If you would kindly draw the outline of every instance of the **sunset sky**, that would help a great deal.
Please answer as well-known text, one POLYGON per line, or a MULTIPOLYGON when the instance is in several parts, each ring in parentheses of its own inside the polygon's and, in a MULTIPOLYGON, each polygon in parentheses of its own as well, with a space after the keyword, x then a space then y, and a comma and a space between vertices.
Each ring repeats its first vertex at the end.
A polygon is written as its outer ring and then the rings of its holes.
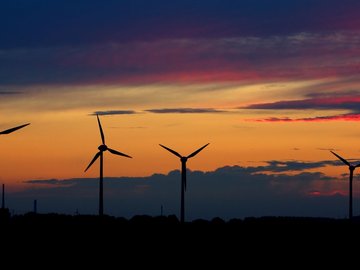
MULTIPOLYGON (((126 181, 147 179, 148 186, 153 174, 162 174, 171 178, 169 172, 180 168, 180 161, 160 147, 159 142, 186 156, 206 143, 211 144, 188 163, 189 170, 217 175, 219 169, 228 173, 240 170, 239 180, 230 179, 241 196, 255 175, 264 174, 269 182, 261 191, 273 194, 269 201, 280 197, 286 204, 286 192, 291 190, 308 203, 304 210, 293 214, 325 215, 323 211, 305 212, 312 207, 308 200, 320 197, 331 203, 341 198, 344 204, 338 212, 326 212, 327 216, 345 216, 348 185, 348 169, 339 163, 329 150, 334 151, 356 163, 359 159, 360 117, 360 1, 356 0, 164 0, 51 0, 0 0, 0 131, 26 123, 32 125, 11 134, 0 136, 0 180, 18 198, 44 195, 56 186, 73 188, 68 179, 80 179, 95 178, 99 176, 98 162, 84 174, 86 168, 101 142, 95 115, 99 113, 108 146, 133 157, 129 159, 105 153, 105 177, 128 177, 126 181), (279 188, 274 188, 274 182, 282 178, 279 188), (305 174, 309 179, 301 181, 305 174)), ((97 186, 85 211, 96 213, 97 186)), ((223 215, 252 215, 251 208, 245 210, 241 208, 223 215)), ((275 207, 266 213, 254 211, 254 215, 285 213, 275 207)), ((139 204, 138 208, 129 210, 126 216, 137 211, 153 214, 139 204)), ((230 184, 219 181, 208 188, 215 190, 230 184)), ((200 188, 198 193, 188 194, 197 200, 207 193, 200 188)), ((171 195, 178 204, 180 183, 171 195)), ((355 181, 354 191, 356 199, 360 197, 360 185, 355 181)), ((77 206, 70 206, 65 210, 58 207, 56 211, 73 211, 77 206)), ((360 206, 354 204, 354 215, 360 214, 360 206)), ((122 211, 109 210, 108 212, 121 215, 122 211)), ((137 190, 130 190, 128 194, 139 194, 137 190)), ((145 188, 141 194, 151 195, 145 188)), ((222 215, 220 210, 211 214, 222 215)))

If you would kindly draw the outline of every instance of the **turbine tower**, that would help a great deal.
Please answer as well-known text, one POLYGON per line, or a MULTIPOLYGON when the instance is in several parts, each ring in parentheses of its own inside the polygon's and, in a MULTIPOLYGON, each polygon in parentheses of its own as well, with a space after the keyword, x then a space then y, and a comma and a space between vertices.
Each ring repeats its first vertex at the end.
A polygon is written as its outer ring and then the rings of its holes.
POLYGON ((332 151, 330 152, 333 154, 346 165, 349 167, 350 174, 349 175, 349 219, 351 220, 353 216, 353 187, 352 189, 353 183, 353 174, 354 170, 358 167, 360 167, 360 163, 354 166, 355 165, 352 165, 346 160, 334 152, 332 151))
POLYGON ((105 143, 105 138, 101 124, 98 115, 96 115, 100 132, 102 143, 98 148, 99 152, 95 154, 94 158, 91 161, 85 170, 85 172, 89 169, 94 162, 100 157, 100 176, 99 181, 100 179, 99 188, 99 215, 102 216, 103 214, 103 153, 108 150, 109 152, 113 154, 130 158, 133 158, 130 156, 125 154, 109 148, 107 146, 105 143))
POLYGON ((2 204, 1 209, 5 209, 5 184, 2 184, 2 204))
POLYGON ((186 189, 186 164, 188 159, 193 157, 196 155, 206 147, 210 144, 208 143, 197 150, 191 154, 187 156, 182 156, 177 152, 165 146, 160 144, 161 148, 162 147, 176 156, 180 158, 181 164, 181 176, 182 174, 181 181, 181 202, 180 219, 181 223, 184 223, 185 219, 185 204, 184 197, 186 189))
POLYGON ((8 134, 13 132, 26 126, 30 125, 30 123, 28 123, 23 125, 22 125, 12 128, 5 130, 0 132, 0 135, 8 134))

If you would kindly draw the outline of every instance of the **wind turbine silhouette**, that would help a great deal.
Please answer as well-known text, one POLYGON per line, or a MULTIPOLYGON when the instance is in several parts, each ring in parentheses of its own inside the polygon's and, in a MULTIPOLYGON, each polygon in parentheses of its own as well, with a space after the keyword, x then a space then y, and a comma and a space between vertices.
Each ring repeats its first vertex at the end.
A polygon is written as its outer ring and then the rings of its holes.
POLYGON ((358 167, 360 167, 360 163, 354 166, 355 165, 352 165, 346 160, 334 152, 333 151, 329 151, 333 154, 346 165, 349 167, 350 174, 349 177, 349 219, 352 219, 353 215, 353 201, 352 197, 353 193, 352 189, 353 175, 354 170, 358 167))
POLYGON ((28 123, 23 125, 22 125, 12 128, 5 130, 0 132, 0 135, 3 135, 11 133, 26 126, 30 125, 30 123, 28 123))
POLYGON ((89 169, 94 162, 100 157, 100 170, 99 197, 99 215, 102 216, 103 214, 103 152, 108 151, 113 154, 130 158, 133 158, 130 156, 112 149, 107 147, 105 143, 105 138, 101 124, 98 115, 97 116, 96 114, 99 127, 102 143, 103 144, 98 147, 99 151, 99 152, 95 154, 94 158, 91 161, 85 170, 85 172, 89 169))
POLYGON ((176 156, 180 158, 181 164, 181 176, 182 174, 181 181, 181 202, 180 219, 181 223, 184 223, 185 219, 185 207, 184 196, 186 189, 186 164, 188 159, 193 157, 196 155, 206 147, 210 144, 208 143, 197 150, 191 154, 187 156, 182 156, 177 152, 161 144, 159 145, 170 152, 176 156))

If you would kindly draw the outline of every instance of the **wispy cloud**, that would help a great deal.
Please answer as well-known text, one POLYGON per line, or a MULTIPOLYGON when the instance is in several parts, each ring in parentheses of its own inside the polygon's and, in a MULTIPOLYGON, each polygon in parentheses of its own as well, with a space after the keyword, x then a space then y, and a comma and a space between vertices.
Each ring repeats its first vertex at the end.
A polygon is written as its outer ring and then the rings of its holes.
POLYGON ((6 49, 0 56, 0 84, 5 85, 42 85, 46 84, 61 85, 77 84, 82 85, 96 84, 109 85, 119 84, 128 85, 139 85, 149 83, 198 83, 221 82, 247 82, 296 80, 326 78, 349 76, 356 76, 358 72, 357 59, 360 52, 354 47, 360 47, 359 32, 343 32, 335 34, 303 33, 295 33, 288 35, 260 36, 256 37, 240 36, 208 39, 195 37, 189 38, 156 39, 142 42, 134 40, 127 42, 107 42, 92 44, 82 43, 69 46, 51 47, 44 49, 31 48, 25 49, 6 49))
POLYGON ((279 172, 300 171, 305 171, 305 170, 321 168, 327 166, 334 166, 338 165, 338 162, 329 160, 316 162, 309 162, 292 160, 290 161, 266 161, 267 165, 266 166, 262 166, 254 167, 254 170, 258 172, 263 172, 267 171, 272 172, 279 172))
POLYGON ((357 92, 352 95, 349 92, 342 95, 339 93, 311 93, 306 95, 312 98, 299 99, 297 100, 283 100, 275 102, 252 104, 241 108, 243 109, 264 110, 273 110, 277 111, 290 110, 298 111, 311 110, 325 111, 344 110, 350 113, 310 117, 291 118, 289 117, 269 117, 261 119, 254 119, 249 121, 264 122, 303 122, 338 121, 360 121, 360 96, 357 92))
POLYGON ((16 91, 0 91, 0 95, 18 95, 22 94, 22 92, 16 91))
POLYGON ((30 184, 40 185, 61 186, 65 186, 72 185, 76 183, 77 183, 78 179, 69 179, 65 180, 53 179, 37 180, 36 179, 32 180, 29 180, 25 181, 25 183, 30 184))
POLYGON ((90 114, 91 115, 122 115, 137 114, 137 112, 133 110, 110 110, 106 111, 96 111, 90 114))
POLYGON ((146 110, 144 111, 152 113, 163 114, 176 113, 185 114, 212 113, 223 113, 227 111, 210 108, 164 108, 162 109, 152 109, 146 110))
POLYGON ((314 117, 302 118, 276 117, 272 117, 261 119, 250 119, 247 121, 264 122, 313 122, 334 121, 360 121, 360 114, 340 114, 342 115, 322 116, 314 117))
POLYGON ((302 110, 307 109, 330 110, 339 110, 337 109, 349 110, 360 111, 360 95, 359 94, 352 96, 339 96, 320 98, 316 98, 297 100, 292 100, 280 101, 269 103, 252 104, 242 108, 246 109, 252 109, 275 110, 302 110))
POLYGON ((0 48, 33 46, 44 47, 48 46, 106 42, 127 42, 136 40, 145 41, 157 38, 166 39, 199 37, 209 39, 222 37, 280 35, 303 32, 327 32, 335 30, 358 30, 360 25, 356 12, 360 7, 358 1, 346 0, 317 0, 316 3, 310 2, 292 2, 280 0, 266 1, 260 0, 244 1, 198 0, 200 1, 176 0, 169 3, 165 0, 141 1, 140 5, 134 5, 132 0, 112 1, 105 5, 99 0, 75 1, 65 0, 58 3, 46 2, 40 2, 32 0, 20 0, 15 3, 8 1, 1 1, 0 25, 5 25, 4 34, 0 48), (24 14, 17 12, 17 6, 26 7, 28 13, 24 14), (18 24, 5 24, 12 19, 18 24), (73 30, 75 23, 77 31, 73 30))
POLYGON ((170 4, 163 0, 143 1, 138 5, 134 5, 133 0, 111 1, 105 5, 99 0, 80 0, 75 3, 69 0, 56 3, 32 0, 20 0, 13 3, 9 1, 0 1, 0 22, 2 34, 0 45, 0 84, 7 85, 142 84, 152 82, 194 82, 267 80, 297 78, 322 78, 358 75, 359 35, 360 23, 356 12, 360 7, 360 3, 350 0, 318 0, 314 3, 278 0, 228 1, 215 0, 207 1, 173 0, 170 4), (17 11, 19 5, 27 10, 26 14, 17 11), (17 21, 9 25, 9 21, 17 21))

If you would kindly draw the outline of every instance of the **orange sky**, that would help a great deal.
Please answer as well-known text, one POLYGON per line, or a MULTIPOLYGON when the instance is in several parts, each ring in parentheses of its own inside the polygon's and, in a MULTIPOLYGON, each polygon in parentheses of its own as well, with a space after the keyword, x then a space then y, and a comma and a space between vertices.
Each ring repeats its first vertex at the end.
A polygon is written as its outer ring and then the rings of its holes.
MULTIPOLYGON (((105 153, 105 176, 146 176, 155 173, 166 173, 171 170, 179 168, 180 162, 157 145, 160 143, 169 146, 185 156, 209 141, 210 146, 187 164, 190 169, 207 171, 228 165, 252 166, 268 160, 291 160, 314 161, 335 159, 330 153, 321 149, 341 149, 341 154, 348 158, 358 158, 358 148, 354 147, 358 141, 357 123, 344 121, 316 122, 257 122, 252 120, 268 116, 269 112, 255 110, 235 109, 251 104, 287 99, 290 92, 319 83, 315 81, 299 81, 299 82, 239 85, 233 84, 216 84, 216 89, 212 95, 201 89, 213 87, 213 85, 155 85, 143 86, 136 89, 132 87, 104 87, 95 91, 91 88, 79 88, 72 92, 65 88, 61 91, 54 91, 49 90, 33 94, 32 98, 11 97, 1 104, 1 130, 27 122, 32 122, 30 126, 11 134, 0 137, 1 152, 5 153, 0 158, 1 173, 0 181, 17 186, 24 180, 39 179, 86 177, 98 177, 98 165, 93 166, 86 174, 84 170, 96 152, 101 141, 96 119, 90 113, 103 110, 106 103, 106 110, 136 110, 135 114, 100 116, 108 146, 121 152, 131 155, 133 159, 124 158, 105 153), (169 108, 216 108, 227 111, 220 113, 176 113, 158 114, 144 111, 153 108, 157 108, 166 103, 169 108)), ((312 116, 312 111, 293 111, 289 110, 279 115, 298 118, 312 116)), ((335 176, 345 172, 345 168, 326 168, 327 172, 335 176)), ((294 99, 301 98, 295 95, 294 99)))

